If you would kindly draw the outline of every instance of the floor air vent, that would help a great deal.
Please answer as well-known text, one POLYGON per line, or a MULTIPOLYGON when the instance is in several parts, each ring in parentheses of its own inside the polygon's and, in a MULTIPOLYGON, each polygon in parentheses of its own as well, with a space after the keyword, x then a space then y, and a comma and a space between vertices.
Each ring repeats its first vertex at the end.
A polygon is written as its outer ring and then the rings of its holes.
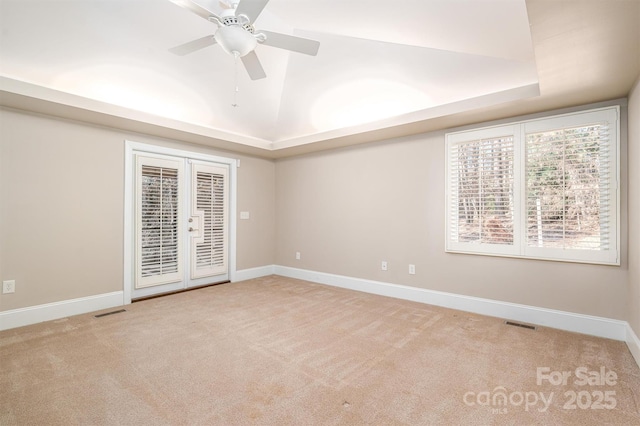
POLYGON ((505 321, 506 326, 507 325, 519 327, 528 329, 532 330, 536 330, 536 327, 531 325, 519 323, 511 321, 505 321))
POLYGON ((107 316, 124 312, 126 312, 126 310, 124 309, 120 309, 120 310, 99 314, 94 316, 95 318, 99 318, 107 316))

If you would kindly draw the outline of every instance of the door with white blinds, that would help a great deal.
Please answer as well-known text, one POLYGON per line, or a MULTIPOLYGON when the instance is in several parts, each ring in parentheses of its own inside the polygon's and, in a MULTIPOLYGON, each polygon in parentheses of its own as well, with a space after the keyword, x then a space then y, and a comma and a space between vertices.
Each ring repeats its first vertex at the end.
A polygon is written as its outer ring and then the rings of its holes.
POLYGON ((134 299, 227 280, 228 274, 229 183, 229 165, 192 160, 185 158, 143 153, 135 153, 135 272, 132 296, 134 299))
POLYGON ((188 286, 195 286, 205 284, 211 277, 226 276, 228 269, 228 195, 229 191, 228 166, 191 161, 190 165, 191 185, 190 199, 189 236, 190 270, 188 286))
POLYGON ((136 157, 136 262, 135 291, 151 287, 159 287, 166 292, 180 287, 183 275, 182 234, 183 233, 181 207, 183 200, 182 187, 184 164, 181 160, 140 155, 136 157))

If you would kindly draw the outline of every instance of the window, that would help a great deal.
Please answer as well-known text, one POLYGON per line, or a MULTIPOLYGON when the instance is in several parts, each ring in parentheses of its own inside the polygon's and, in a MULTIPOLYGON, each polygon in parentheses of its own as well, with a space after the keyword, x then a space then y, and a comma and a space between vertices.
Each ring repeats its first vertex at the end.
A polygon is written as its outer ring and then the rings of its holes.
POLYGON ((447 134, 447 228, 446 251, 608 264, 619 264, 618 231, 619 213, 618 189, 619 106, 516 123, 508 125, 447 134))

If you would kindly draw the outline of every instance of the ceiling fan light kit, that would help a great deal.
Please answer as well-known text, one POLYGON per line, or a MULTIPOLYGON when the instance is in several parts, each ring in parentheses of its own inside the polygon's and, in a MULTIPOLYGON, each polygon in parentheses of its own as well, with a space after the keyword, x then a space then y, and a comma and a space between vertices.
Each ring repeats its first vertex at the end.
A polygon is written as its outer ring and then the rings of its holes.
POLYGON ((243 57, 255 49, 257 42, 256 38, 250 33, 238 26, 221 26, 214 35, 215 40, 222 48, 225 52, 233 56, 237 55, 243 57))
POLYGON ((226 53, 236 58, 240 57, 247 72, 252 80, 256 80, 267 77, 256 54, 255 49, 258 43, 313 56, 317 54, 319 42, 285 34, 269 32, 256 32, 252 23, 257 19, 269 0, 244 0, 230 4, 226 2, 219 2, 224 9, 219 16, 190 0, 169 0, 215 24, 219 27, 213 36, 207 36, 175 47, 168 50, 179 55, 185 55, 196 51, 214 44, 219 44, 226 53))

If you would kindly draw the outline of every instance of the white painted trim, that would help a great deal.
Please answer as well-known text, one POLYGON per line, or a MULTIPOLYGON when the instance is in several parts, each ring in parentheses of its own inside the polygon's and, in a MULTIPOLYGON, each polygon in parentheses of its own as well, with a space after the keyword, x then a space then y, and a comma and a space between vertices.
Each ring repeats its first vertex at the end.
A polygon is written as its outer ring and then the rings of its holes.
POLYGON ((230 280, 233 282, 242 281, 266 276, 273 275, 275 266, 273 264, 264 266, 247 269, 236 271, 234 278, 230 280))
POLYGON ((145 143, 137 142, 129 140, 125 140, 125 143, 130 147, 132 151, 139 151, 154 154, 158 154, 170 156, 179 157, 218 163, 225 164, 236 167, 236 159, 232 158, 219 156, 211 154, 201 153, 184 149, 178 149, 145 143))
POLYGON ((627 323, 626 343, 630 351, 639 367, 640 367, 640 340, 630 325, 627 323))
POLYGON ((114 292, 56 302, 39 305, 0 312, 0 330, 5 330, 38 323, 110 308, 121 306, 123 305, 123 291, 114 292))
POLYGON ((237 192, 238 185, 237 170, 240 159, 232 160, 229 166, 229 180, 230 184, 229 191, 229 222, 230 230, 228 243, 229 245, 229 253, 228 276, 229 280, 233 282, 236 278, 237 258, 237 192))
POLYGON ((280 266, 275 266, 274 270, 275 274, 293 278, 385 296, 408 300, 490 316, 514 320, 526 323, 623 341, 627 341, 628 329, 628 323, 624 321, 518 304, 419 288, 344 276, 280 266))
POLYGON ((124 201, 123 222, 124 226, 123 267, 123 305, 131 303, 134 278, 134 264, 133 260, 135 239, 134 238, 133 212, 134 206, 134 190, 133 186, 134 178, 133 162, 134 150, 131 142, 125 140, 124 177, 124 201))

